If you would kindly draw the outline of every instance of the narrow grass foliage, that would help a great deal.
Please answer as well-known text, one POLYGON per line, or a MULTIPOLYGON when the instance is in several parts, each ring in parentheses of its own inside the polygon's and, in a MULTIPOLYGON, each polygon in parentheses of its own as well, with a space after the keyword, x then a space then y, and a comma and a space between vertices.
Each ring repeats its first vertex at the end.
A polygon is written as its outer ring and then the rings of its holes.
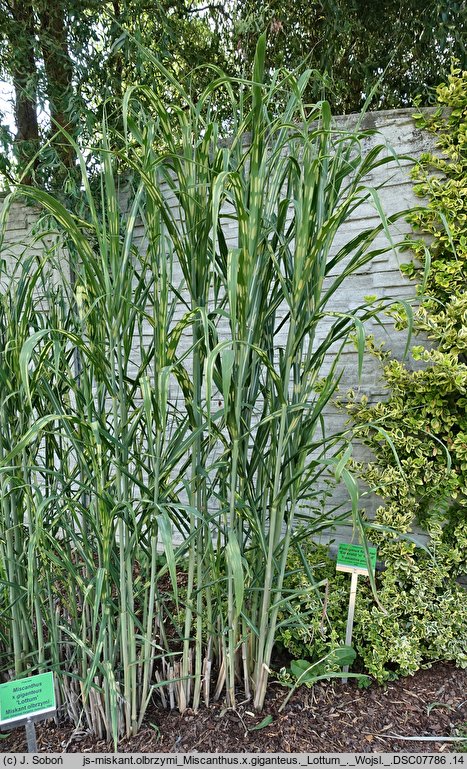
POLYGON ((365 303, 340 313, 332 302, 348 277, 393 245, 383 241, 393 220, 385 217, 376 191, 367 184, 368 174, 392 159, 383 145, 363 152, 365 133, 334 130, 327 102, 307 107, 302 98, 310 72, 263 84, 265 40, 259 40, 252 83, 231 81, 220 73, 196 105, 180 90, 186 106, 167 113, 158 95, 145 88, 128 90, 123 103, 122 151, 111 154, 104 122, 99 185, 90 185, 83 170, 83 198, 79 215, 43 191, 22 186, 4 203, 3 224, 17 194, 42 210, 44 233, 41 255, 25 254, 12 274, 1 276, 5 289, 0 299, 0 520, 1 662, 3 671, 16 676, 53 669, 61 702, 71 718, 101 736, 135 735, 152 700, 182 710, 224 695, 233 708, 239 692, 260 710, 265 700, 279 616, 287 615, 288 595, 283 589, 288 551, 295 541, 312 536, 352 515, 359 526, 357 485, 345 465, 350 454, 347 434, 327 434, 323 416, 340 380, 340 353, 354 336, 362 368, 365 321, 374 315, 374 306, 365 303), (341 236, 345 223, 367 204, 374 205, 380 223, 346 239, 341 236), (215 106, 218 90, 227 91, 233 107, 229 141, 221 141, 215 106), (323 503, 325 483, 345 482, 349 493, 349 508, 329 512, 323 503), (131 182, 121 190, 115 167, 131 169, 131 182), (287 93, 286 108, 277 116, 273 108, 278 93, 287 93))

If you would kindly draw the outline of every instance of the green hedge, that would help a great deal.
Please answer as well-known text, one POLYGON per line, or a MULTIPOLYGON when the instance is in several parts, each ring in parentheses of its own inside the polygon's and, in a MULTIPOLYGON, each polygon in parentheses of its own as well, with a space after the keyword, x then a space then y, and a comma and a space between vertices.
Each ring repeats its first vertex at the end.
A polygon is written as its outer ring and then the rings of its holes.
MULTIPOLYGON (((437 558, 448 566, 453 576, 467 571, 467 519, 465 508, 467 489, 467 201, 467 73, 453 69, 448 83, 437 88, 439 108, 433 115, 415 114, 416 126, 436 134, 436 152, 423 154, 414 170, 415 190, 425 203, 409 217, 416 236, 409 239, 413 259, 403 267, 404 273, 417 282, 420 305, 414 319, 414 330, 426 342, 413 346, 412 355, 416 366, 392 359, 388 353, 373 344, 373 351, 382 360, 384 381, 388 391, 387 401, 374 404, 351 398, 347 408, 374 456, 374 461, 359 466, 360 474, 371 487, 376 488, 384 503, 377 511, 376 521, 405 533, 411 532, 416 522, 430 535, 437 558), (390 435, 399 458, 396 463, 392 449, 373 428, 363 426, 377 422, 390 435)), ((406 314, 395 311, 395 328, 404 327, 406 314)))
MULTIPOLYGON (((386 568, 376 576, 378 601, 374 597, 367 578, 359 578, 354 624, 353 645, 360 660, 360 667, 379 682, 414 673, 420 666, 439 660, 452 660, 460 667, 467 668, 467 599, 465 591, 452 577, 444 564, 436 562, 426 554, 421 555, 411 543, 388 543, 379 547, 379 553, 384 555, 386 568)), ((302 568, 301 556, 295 551, 289 558, 289 574, 286 581, 286 588, 291 596, 288 611, 295 616, 295 626, 287 625, 279 630, 279 640, 294 658, 313 661, 322 659, 330 650, 344 644, 350 584, 349 576, 335 571, 335 563, 329 556, 326 547, 310 545, 303 552, 307 562, 307 571, 302 568), (301 590, 301 596, 294 595, 301 590)))
MULTIPOLYGON (((467 73, 453 68, 447 83, 437 88, 438 111, 426 115, 419 111, 414 117, 417 126, 436 135, 436 151, 422 155, 413 172, 416 193, 423 200, 410 218, 414 233, 406 243, 413 256, 402 272, 417 283, 419 305, 414 318, 414 332, 420 336, 409 363, 398 361, 372 338, 368 342, 369 349, 381 360, 383 377, 388 395, 384 402, 371 403, 350 393, 346 409, 375 458, 370 463, 353 463, 362 478, 383 500, 374 517, 379 530, 373 530, 370 536, 387 568, 377 579, 380 606, 361 579, 355 618, 354 644, 366 670, 379 681, 415 672, 420 666, 439 659, 455 661, 459 666, 467 667, 467 593, 455 580, 467 571, 467 117, 467 73), (399 534, 411 536, 417 524, 430 536, 430 554, 399 534), (391 437, 392 445, 383 438, 375 423, 391 437)), ((335 567, 324 551, 310 547, 307 554, 315 581, 329 580, 329 596, 323 621, 323 588, 313 589, 297 555, 290 559, 289 590, 310 588, 307 597, 292 601, 297 627, 282 631, 281 642, 295 656, 316 659, 344 639, 349 579, 335 573, 335 567)), ((396 330, 406 326, 406 312, 393 311, 396 330)))

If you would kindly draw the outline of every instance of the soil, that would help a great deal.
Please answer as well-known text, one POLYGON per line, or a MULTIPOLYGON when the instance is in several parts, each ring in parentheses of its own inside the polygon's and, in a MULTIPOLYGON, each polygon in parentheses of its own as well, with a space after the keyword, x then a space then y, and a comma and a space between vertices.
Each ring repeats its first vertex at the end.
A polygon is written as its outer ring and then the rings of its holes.
MULTIPOLYGON (((413 676, 390 683, 384 687, 374 684, 367 689, 359 689, 355 681, 322 682, 311 689, 303 687, 296 692, 282 712, 277 712, 289 691, 278 685, 272 685, 262 714, 254 713, 251 702, 239 703, 236 709, 228 709, 219 702, 194 714, 190 709, 181 714, 153 707, 137 736, 120 742, 118 752, 199 752, 203 753, 248 752, 278 753, 403 752, 435 753, 464 750, 467 743, 449 742, 442 738, 464 733, 467 726, 467 670, 461 670, 449 663, 437 663, 431 668, 420 670, 413 676), (254 730, 268 715, 273 719, 266 727, 254 730), (417 739, 436 736, 435 740, 417 739)), ((77 729, 65 722, 58 725, 52 721, 37 725, 38 751, 43 752, 87 752, 104 753, 114 751, 111 744, 93 737, 83 729, 77 729)), ((24 729, 17 729, 0 742, 0 752, 26 752, 24 729)))

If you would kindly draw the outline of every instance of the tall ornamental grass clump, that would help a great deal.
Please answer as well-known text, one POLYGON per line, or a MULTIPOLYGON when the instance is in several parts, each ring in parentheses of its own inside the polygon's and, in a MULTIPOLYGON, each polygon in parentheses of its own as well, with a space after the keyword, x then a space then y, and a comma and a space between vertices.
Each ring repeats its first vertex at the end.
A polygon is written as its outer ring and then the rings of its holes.
POLYGON ((301 99, 311 72, 263 81, 265 40, 260 38, 252 82, 234 81, 219 73, 196 105, 175 81, 183 106, 167 112, 157 94, 145 88, 128 90, 124 100, 122 150, 111 154, 104 122, 98 184, 89 184, 81 157, 84 204, 79 215, 42 190, 20 186, 5 204, 3 217, 18 194, 42 209, 47 236, 42 258, 25 258, 0 299, 1 493, 0 540, 2 607, 0 634, 3 671, 20 675, 53 669, 63 705, 77 723, 81 718, 97 735, 135 734, 153 697, 165 705, 194 708, 224 694, 234 707, 239 687, 260 711, 266 694, 279 613, 284 624, 290 595, 282 589, 291 544, 357 513, 357 486, 345 466, 349 451, 347 436, 327 434, 322 416, 338 385, 340 352, 355 334, 361 366, 364 342, 363 322, 375 312, 367 303, 339 313, 332 302, 347 277, 391 246, 385 240, 391 220, 384 218, 376 191, 368 186, 367 175, 389 160, 385 146, 363 153, 364 131, 333 130, 328 103, 307 106, 301 99), (346 239, 341 236, 347 220, 369 201, 380 212, 379 224, 346 239), (322 480, 343 480, 349 491, 348 510, 324 512, 322 480), (221 89, 231 100, 230 140, 222 142, 214 105, 221 89), (123 214, 116 165, 132 171, 128 205, 123 214), (274 114, 277 95, 288 95, 283 113, 274 114), (300 509, 305 503, 311 512, 304 519, 300 509))

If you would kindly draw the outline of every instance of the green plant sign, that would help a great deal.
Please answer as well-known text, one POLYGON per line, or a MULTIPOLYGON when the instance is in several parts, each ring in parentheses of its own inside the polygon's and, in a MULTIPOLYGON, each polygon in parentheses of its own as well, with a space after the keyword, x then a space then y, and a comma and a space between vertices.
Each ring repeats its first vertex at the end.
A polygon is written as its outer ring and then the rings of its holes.
POLYGON ((54 712, 56 708, 53 673, 49 672, 18 680, 14 680, 0 686, 0 725, 7 724, 34 716, 50 714, 54 712))
MULTIPOLYGON (((339 571, 348 571, 358 570, 358 573, 368 574, 368 563, 364 547, 360 545, 341 543, 338 549, 336 569, 339 571)), ((368 547, 372 570, 374 573, 376 565, 377 549, 374 547, 368 547)))

